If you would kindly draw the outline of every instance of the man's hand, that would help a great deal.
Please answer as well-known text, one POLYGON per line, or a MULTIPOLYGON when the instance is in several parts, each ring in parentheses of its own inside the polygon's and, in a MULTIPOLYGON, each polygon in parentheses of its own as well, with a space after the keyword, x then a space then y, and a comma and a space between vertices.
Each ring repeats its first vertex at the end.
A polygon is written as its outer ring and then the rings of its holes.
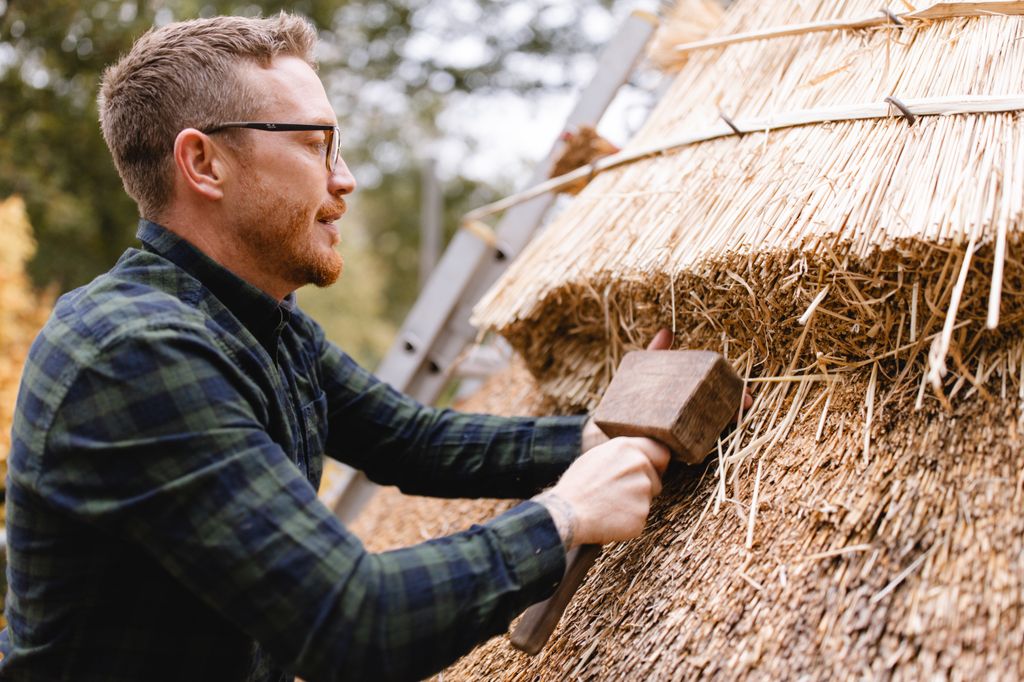
POLYGON ((660 493, 662 486, 661 478, 669 464, 670 454, 667 448, 650 438, 614 438, 586 452, 572 464, 555 486, 535 499, 546 506, 552 515, 567 550, 578 544, 601 544, 635 537, 643 530, 653 497, 660 493))
MULTIPOLYGON (((579 544, 594 543, 598 544, 635 537, 642 531, 652 500, 661 490, 661 477, 668 465, 670 453, 663 445, 647 438, 618 438, 610 440, 590 418, 583 427, 581 448, 584 454, 571 465, 556 486, 534 499, 546 506, 551 514, 567 549, 579 544)), ((647 350, 669 350, 673 340, 671 330, 662 328, 648 345, 647 350)), ((754 401, 746 391, 743 397, 743 410, 748 409, 754 401)))

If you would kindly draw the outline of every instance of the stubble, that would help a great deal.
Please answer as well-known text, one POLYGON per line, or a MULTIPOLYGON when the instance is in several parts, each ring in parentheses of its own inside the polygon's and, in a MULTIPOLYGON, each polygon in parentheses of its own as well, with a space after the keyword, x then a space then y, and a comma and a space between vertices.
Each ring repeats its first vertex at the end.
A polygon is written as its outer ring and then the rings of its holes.
POLYGON ((275 278, 301 286, 307 284, 325 288, 337 281, 343 271, 343 257, 334 249, 324 249, 320 243, 319 226, 316 222, 317 216, 344 213, 345 202, 339 198, 336 205, 320 206, 313 212, 307 206, 280 196, 254 178, 250 178, 246 193, 252 203, 244 216, 240 216, 240 234, 251 262, 257 263, 261 271, 272 274, 275 278))

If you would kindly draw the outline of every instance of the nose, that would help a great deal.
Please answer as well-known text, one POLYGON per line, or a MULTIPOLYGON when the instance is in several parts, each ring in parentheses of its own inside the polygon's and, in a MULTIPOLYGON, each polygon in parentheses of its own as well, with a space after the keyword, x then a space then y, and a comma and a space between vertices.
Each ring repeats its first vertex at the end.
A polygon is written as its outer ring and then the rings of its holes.
POLYGON ((343 158, 339 157, 334 169, 329 175, 328 182, 328 191, 335 196, 343 196, 352 193, 356 188, 356 182, 343 158))

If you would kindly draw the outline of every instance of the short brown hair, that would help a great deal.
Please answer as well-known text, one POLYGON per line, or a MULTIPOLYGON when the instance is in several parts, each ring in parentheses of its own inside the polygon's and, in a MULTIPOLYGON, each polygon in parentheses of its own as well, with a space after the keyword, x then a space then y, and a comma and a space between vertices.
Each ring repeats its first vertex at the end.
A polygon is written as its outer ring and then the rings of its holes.
POLYGON ((239 65, 246 61, 266 67, 276 55, 298 56, 315 68, 316 30, 305 18, 283 12, 271 18, 219 17, 178 22, 149 31, 137 40, 129 52, 104 72, 98 98, 101 128, 127 193, 137 202, 141 216, 156 220, 170 199, 173 173, 172 146, 178 133, 188 127, 203 129, 227 121, 247 119, 258 111, 258 103, 240 75, 239 65))

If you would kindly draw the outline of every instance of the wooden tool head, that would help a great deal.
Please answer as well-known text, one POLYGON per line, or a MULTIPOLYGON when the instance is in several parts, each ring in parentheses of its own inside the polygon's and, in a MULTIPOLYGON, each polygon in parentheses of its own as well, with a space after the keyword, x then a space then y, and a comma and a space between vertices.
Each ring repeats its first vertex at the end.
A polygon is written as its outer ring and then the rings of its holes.
POLYGON ((660 441, 671 449, 675 457, 689 464, 700 463, 712 448, 717 438, 741 406, 744 385, 725 357, 710 351, 680 350, 676 351, 635 351, 626 354, 593 416, 595 422, 609 437, 626 436, 644 436, 660 441))

